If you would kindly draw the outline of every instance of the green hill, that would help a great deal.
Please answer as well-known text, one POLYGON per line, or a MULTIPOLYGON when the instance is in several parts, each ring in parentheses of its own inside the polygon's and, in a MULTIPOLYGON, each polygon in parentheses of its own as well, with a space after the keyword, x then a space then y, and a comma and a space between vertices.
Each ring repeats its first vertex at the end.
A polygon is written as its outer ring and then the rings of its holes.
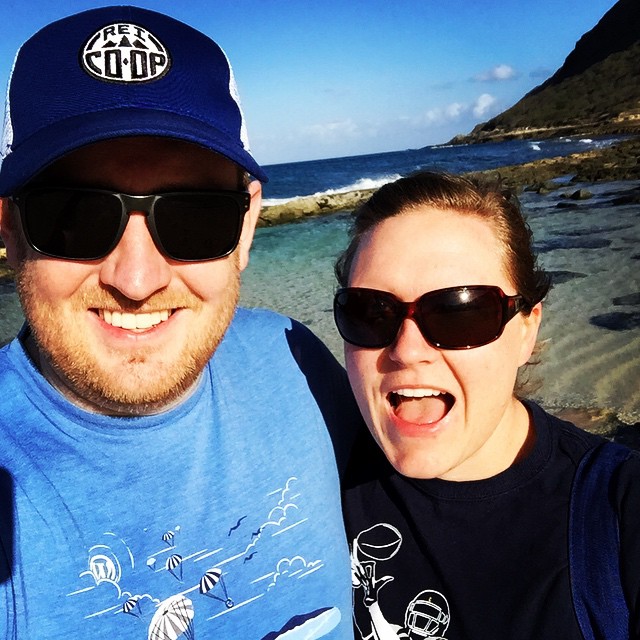
POLYGON ((602 18, 595 27, 581 38, 560 69, 544 83, 535 88, 509 109, 488 121, 477 125, 469 135, 456 137, 452 142, 478 142, 516 138, 548 137, 561 134, 640 133, 640 0, 619 0, 602 18))

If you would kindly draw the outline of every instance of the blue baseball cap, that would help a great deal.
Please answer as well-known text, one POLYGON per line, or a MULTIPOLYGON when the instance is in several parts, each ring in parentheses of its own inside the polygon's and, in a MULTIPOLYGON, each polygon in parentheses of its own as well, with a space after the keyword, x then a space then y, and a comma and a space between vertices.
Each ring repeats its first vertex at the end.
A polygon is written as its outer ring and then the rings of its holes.
POLYGON ((159 136, 191 142, 225 156, 262 182, 269 180, 250 152, 244 119, 231 66, 223 50, 206 35, 183 23, 160 13, 129 6, 115 6, 89 10, 49 24, 24 43, 17 53, 8 86, 4 128, 0 150, 0 195, 12 195, 46 166, 79 147, 102 140, 127 136, 159 136))

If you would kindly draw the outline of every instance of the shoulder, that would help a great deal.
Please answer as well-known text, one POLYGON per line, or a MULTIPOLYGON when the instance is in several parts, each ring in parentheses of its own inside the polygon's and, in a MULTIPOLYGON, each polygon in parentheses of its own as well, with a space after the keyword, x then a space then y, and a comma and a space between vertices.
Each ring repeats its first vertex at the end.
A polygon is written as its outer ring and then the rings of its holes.
POLYGON ((250 309, 239 307, 236 311, 233 319, 225 336, 225 341, 241 340, 245 342, 255 340, 256 338, 277 340, 285 338, 293 331, 298 336, 304 335, 308 339, 320 344, 320 341, 312 332, 297 321, 291 318, 267 309, 254 308, 250 309))
POLYGON ((288 317, 273 311, 267 309, 238 307, 235 313, 231 324, 228 330, 229 335, 235 332, 252 332, 264 335, 275 332, 279 332, 291 327, 294 321, 288 317))
POLYGON ((33 369, 29 359, 25 352, 19 339, 16 338, 0 349, 0 387, 3 391, 6 397, 11 398, 12 390, 16 388, 23 388, 27 380, 32 377, 30 369, 33 369))
POLYGON ((548 436, 555 446, 557 453, 563 457, 571 460, 572 466, 577 467, 584 454, 606 440, 602 437, 589 432, 577 426, 571 422, 554 416, 534 402, 525 400, 524 403, 531 415, 538 436, 548 436))
POLYGON ((334 366, 335 358, 321 340, 309 329, 294 319, 266 309, 254 309, 238 308, 231 324, 219 348, 220 356, 247 354, 252 359, 258 357, 276 358, 280 357, 293 358, 300 366, 302 361, 316 361, 319 366, 334 366))
POLYGON ((629 450, 629 454, 623 462, 619 466, 617 479, 618 493, 619 499, 623 504, 626 503, 628 508, 638 512, 640 517, 640 451, 629 450))

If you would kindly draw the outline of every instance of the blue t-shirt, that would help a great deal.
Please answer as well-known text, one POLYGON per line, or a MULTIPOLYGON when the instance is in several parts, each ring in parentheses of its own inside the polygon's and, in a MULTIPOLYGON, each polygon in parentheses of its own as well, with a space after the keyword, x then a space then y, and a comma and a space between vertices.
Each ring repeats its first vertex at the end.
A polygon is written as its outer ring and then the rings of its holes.
POLYGON ((4 400, 0 420, 0 637, 27 640, 123 638, 158 640, 184 638, 351 638, 351 586, 348 550, 341 517, 338 464, 345 460, 358 419, 345 374, 328 350, 301 325, 271 312, 239 310, 227 334, 205 370, 194 393, 178 406, 158 415, 130 418, 108 417, 87 412, 68 402, 41 377, 17 339, 0 351, 0 386, 4 400))

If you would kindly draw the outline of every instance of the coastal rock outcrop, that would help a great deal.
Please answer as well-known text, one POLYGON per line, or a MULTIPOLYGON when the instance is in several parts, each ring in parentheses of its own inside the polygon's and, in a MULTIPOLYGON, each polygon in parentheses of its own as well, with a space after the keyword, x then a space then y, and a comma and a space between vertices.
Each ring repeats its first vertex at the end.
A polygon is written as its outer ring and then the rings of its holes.
POLYGON ((257 226, 270 226, 300 220, 307 217, 353 209, 370 196, 374 189, 318 195, 298 198, 279 204, 263 207, 257 226))

